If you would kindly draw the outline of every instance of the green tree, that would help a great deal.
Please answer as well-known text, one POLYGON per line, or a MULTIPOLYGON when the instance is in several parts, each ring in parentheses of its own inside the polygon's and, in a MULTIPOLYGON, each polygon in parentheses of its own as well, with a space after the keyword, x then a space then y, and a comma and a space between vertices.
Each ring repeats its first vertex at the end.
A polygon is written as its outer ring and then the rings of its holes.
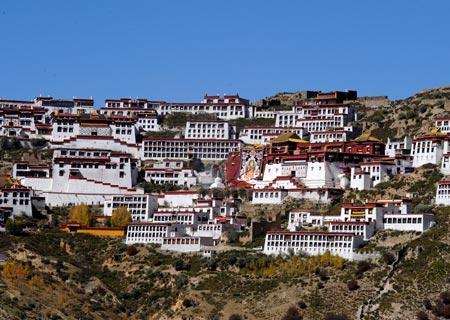
POLYGON ((12 235, 21 235, 23 232, 23 222, 17 219, 8 219, 5 226, 6 231, 12 235))

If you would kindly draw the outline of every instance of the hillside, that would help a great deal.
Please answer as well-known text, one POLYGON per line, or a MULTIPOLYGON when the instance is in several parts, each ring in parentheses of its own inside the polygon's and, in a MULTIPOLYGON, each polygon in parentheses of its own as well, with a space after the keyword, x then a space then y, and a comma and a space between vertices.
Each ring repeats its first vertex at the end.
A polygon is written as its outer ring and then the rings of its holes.
POLYGON ((330 257, 311 258, 293 257, 284 259, 267 257, 242 249, 221 253, 211 261, 195 256, 166 254, 152 247, 137 246, 137 254, 128 251, 120 241, 80 235, 76 236, 44 229, 40 232, 18 237, 0 235, 0 252, 5 252, 18 262, 5 264, 0 281, 0 316, 5 319, 75 319, 82 313, 84 319, 224 319, 236 313, 246 319, 278 319, 292 306, 296 306, 305 319, 340 319, 325 317, 331 313, 351 319, 412 319, 418 310, 426 311, 424 300, 429 299, 432 306, 441 307, 436 301, 442 292, 450 289, 449 209, 436 210, 438 226, 421 236, 412 233, 382 232, 364 248, 382 255, 368 263, 353 263, 330 257), (350 286, 351 280, 357 284, 350 286))
POLYGON ((361 105, 359 112, 359 119, 358 124, 364 130, 369 130, 375 136, 386 141, 388 137, 400 138, 406 136, 413 136, 427 132, 433 125, 435 117, 450 114, 450 87, 441 87, 443 88, 432 89, 423 91, 408 98, 401 100, 392 101, 387 105, 372 109, 361 105))
MULTIPOLYGON (((288 211, 301 210, 317 212, 327 215, 337 214, 343 201, 362 202, 369 199, 402 198, 413 194, 412 202, 415 211, 435 214, 437 224, 423 234, 413 232, 381 231, 358 251, 371 257, 365 262, 351 262, 329 255, 310 257, 304 256, 270 257, 257 252, 264 239, 260 236, 250 242, 247 232, 243 237, 218 246, 218 253, 210 259, 190 254, 176 254, 163 251, 156 246, 139 245, 127 247, 121 239, 105 238, 79 234, 73 235, 59 231, 54 225, 65 219, 64 214, 54 209, 53 221, 41 220, 27 220, 28 229, 18 235, 0 232, 0 319, 126 319, 227 320, 302 319, 291 314, 298 313, 305 319, 318 320, 361 320, 450 319, 450 208, 433 207, 436 183, 443 177, 436 166, 425 165, 410 174, 396 176, 377 185, 373 190, 357 192, 347 190, 343 196, 329 205, 297 200, 286 201, 281 205, 252 205, 244 195, 241 210, 248 218, 279 222, 285 227, 288 211), (290 313, 291 317, 282 317, 290 313)), ((358 102, 360 120, 354 124, 380 138, 410 136, 428 132, 436 116, 450 114, 450 86, 423 91, 407 99, 383 102, 374 107, 362 100, 358 102)), ((48 159, 50 151, 41 146, 8 145, 3 142, 0 171, 10 172, 12 160, 23 158, 33 161, 48 159)), ((302 92, 276 94, 265 99, 267 106, 283 109, 305 98, 302 92)), ((187 120, 182 117, 165 118, 171 127, 177 127, 187 120)), ((239 129, 251 125, 248 120, 233 122, 239 129)), ((256 119, 262 123, 274 121, 265 119, 256 119)))

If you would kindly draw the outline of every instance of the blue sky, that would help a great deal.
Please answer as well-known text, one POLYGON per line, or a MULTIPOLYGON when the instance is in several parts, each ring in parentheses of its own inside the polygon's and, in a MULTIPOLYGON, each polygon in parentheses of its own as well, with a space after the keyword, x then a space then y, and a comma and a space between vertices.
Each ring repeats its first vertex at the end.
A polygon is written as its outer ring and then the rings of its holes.
POLYGON ((426 88, 450 84, 450 23, 448 19, 450 1, 260 1, 247 0, 201 1, 143 1, 131 0, 123 1, 79 0, 75 1, 1 0, 0 8, 0 97, 30 99, 40 94, 64 98, 93 96, 99 106, 106 97, 142 97, 172 101, 198 101, 206 93, 238 93, 253 100, 282 91, 290 91, 306 89, 331 90, 357 89, 360 95, 388 95, 392 98, 402 98, 426 88))

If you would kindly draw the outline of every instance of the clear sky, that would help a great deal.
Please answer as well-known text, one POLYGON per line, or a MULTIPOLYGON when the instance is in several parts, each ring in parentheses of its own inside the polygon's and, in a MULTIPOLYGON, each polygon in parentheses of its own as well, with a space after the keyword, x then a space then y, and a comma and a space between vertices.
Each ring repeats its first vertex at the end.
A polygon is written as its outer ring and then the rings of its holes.
POLYGON ((327 90, 357 89, 360 95, 387 95, 392 98, 401 98, 426 88, 450 84, 450 1, 403 1, 397 0, 357 1, 211 0, 207 1, 187 0, 174 1, 100 0, 42 0, 0 0, 0 98, 30 99, 40 94, 63 98, 94 96, 99 106, 106 97, 142 97, 172 101, 199 101, 204 93, 238 93, 253 100, 278 92, 308 89, 327 90))

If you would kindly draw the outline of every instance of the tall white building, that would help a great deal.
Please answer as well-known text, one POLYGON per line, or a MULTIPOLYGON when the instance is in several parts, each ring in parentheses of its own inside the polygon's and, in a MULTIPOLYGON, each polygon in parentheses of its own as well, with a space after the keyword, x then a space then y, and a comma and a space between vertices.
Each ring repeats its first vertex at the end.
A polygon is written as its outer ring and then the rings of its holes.
POLYGON ((158 200, 156 196, 147 194, 129 194, 125 195, 121 194, 117 195, 108 196, 104 203, 104 216, 111 216, 114 210, 120 207, 125 207, 131 214, 133 221, 149 221, 154 212, 158 206, 158 200))
POLYGON ((140 192, 133 188, 137 181, 138 174, 136 161, 130 154, 100 149, 87 149, 63 148, 54 151, 52 168, 50 177, 43 177, 27 176, 19 179, 24 186, 31 187, 45 197, 46 203, 50 206, 55 206, 70 205, 82 203, 91 204, 102 204, 108 196, 120 194, 134 194, 140 192))
POLYGON ((185 138, 190 139, 219 139, 228 140, 236 138, 236 131, 235 127, 230 125, 227 121, 187 121, 185 129, 185 138))

